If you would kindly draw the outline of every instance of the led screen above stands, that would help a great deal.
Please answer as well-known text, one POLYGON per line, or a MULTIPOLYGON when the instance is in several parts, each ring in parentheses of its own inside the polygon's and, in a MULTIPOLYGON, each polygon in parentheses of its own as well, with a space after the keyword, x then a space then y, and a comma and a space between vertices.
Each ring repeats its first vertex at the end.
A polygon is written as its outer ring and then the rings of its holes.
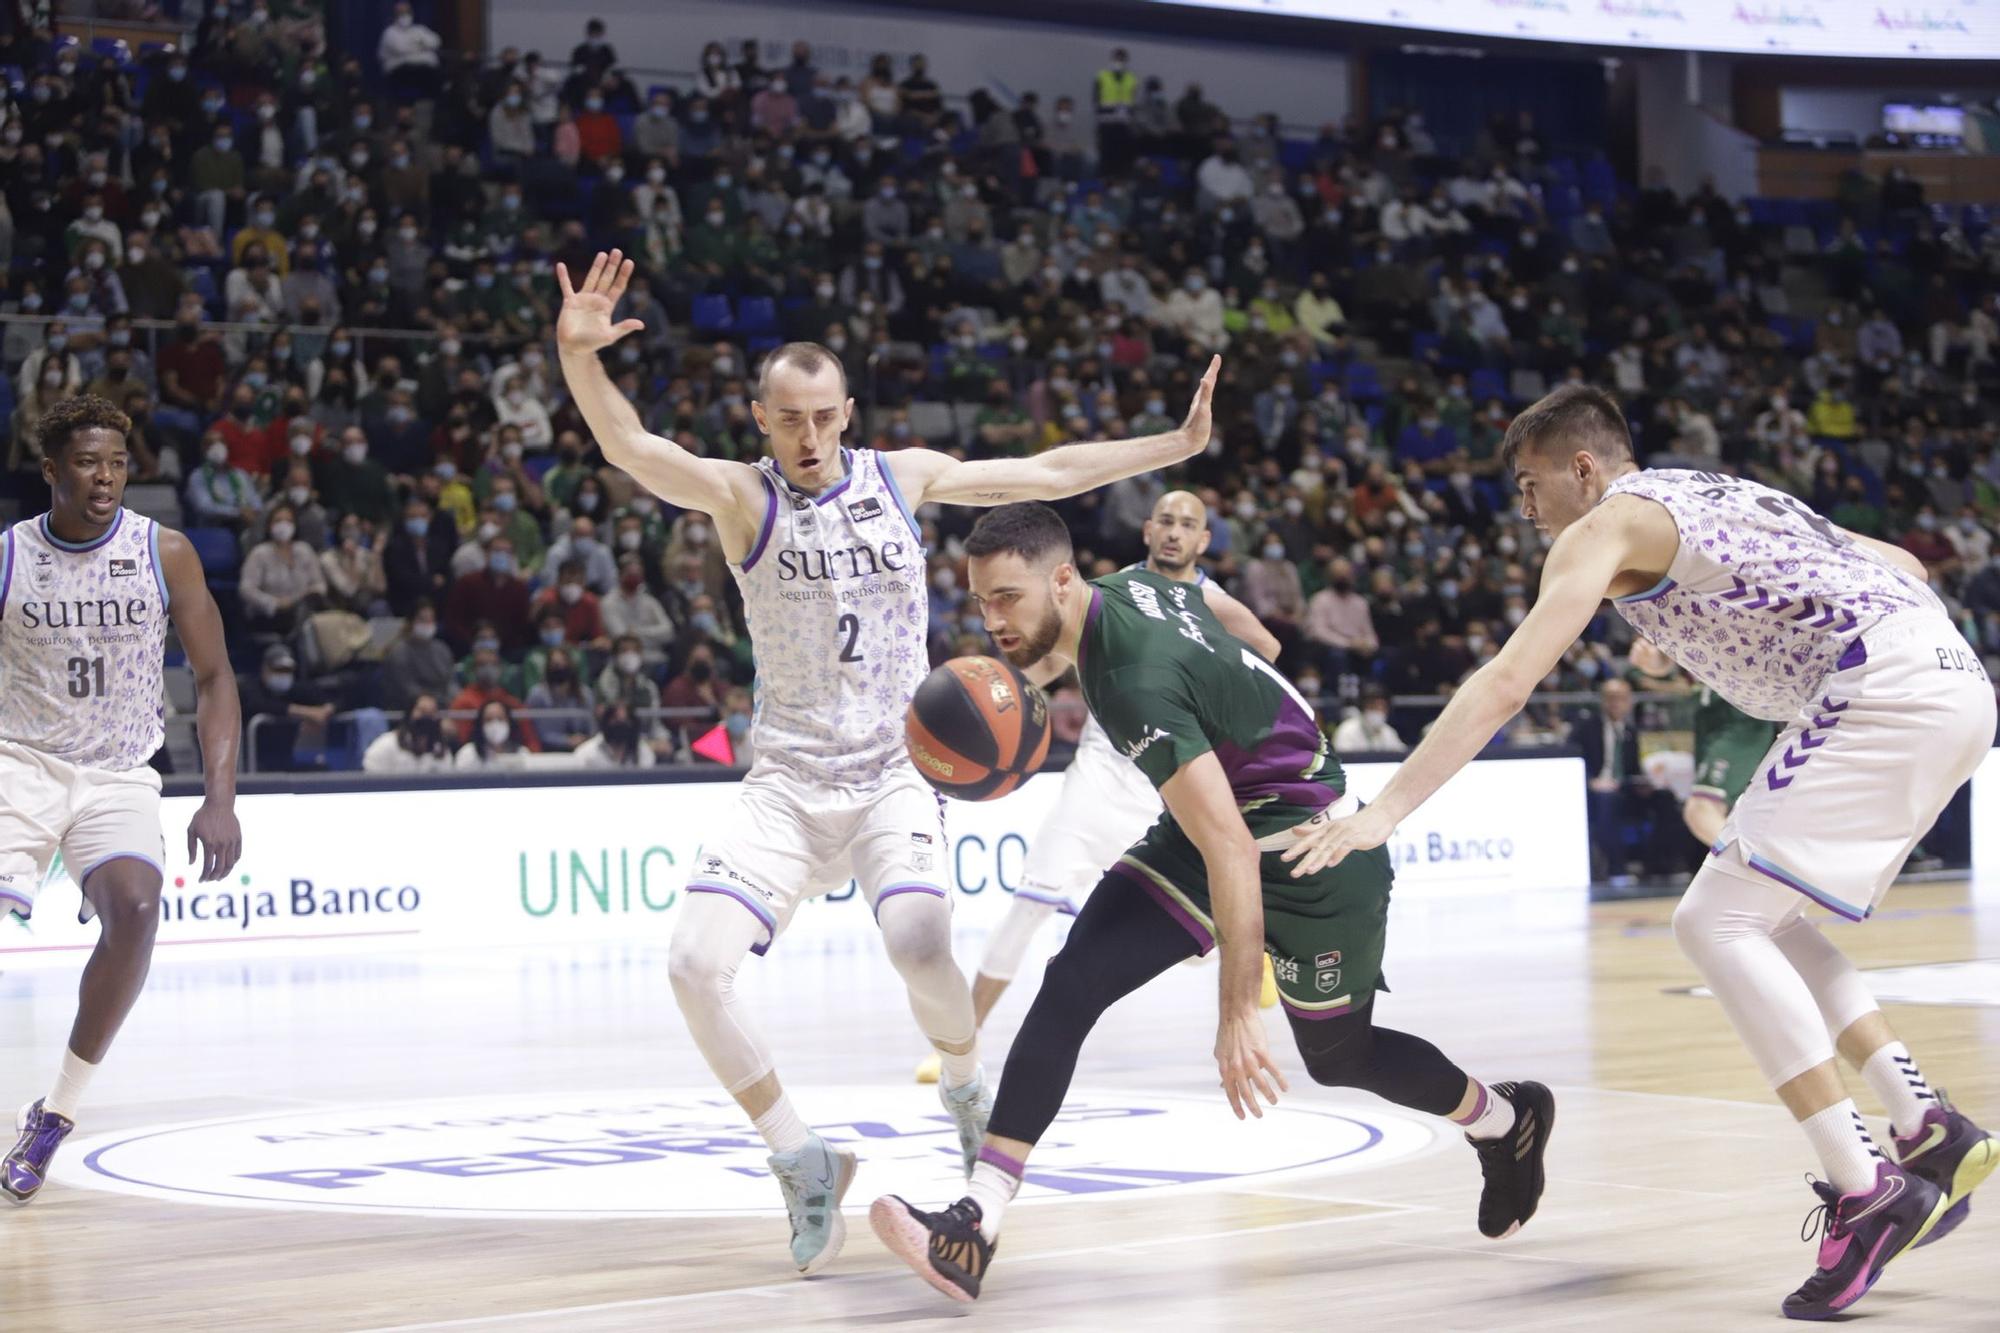
POLYGON ((1385 6, 1378 0, 1141 0, 1150 3, 1518 39, 1562 41, 1604 46, 1682 49, 1759 54, 1969 60, 2000 58, 2000 5, 1990 0, 1918 4, 1857 0, 1395 0, 1385 6))

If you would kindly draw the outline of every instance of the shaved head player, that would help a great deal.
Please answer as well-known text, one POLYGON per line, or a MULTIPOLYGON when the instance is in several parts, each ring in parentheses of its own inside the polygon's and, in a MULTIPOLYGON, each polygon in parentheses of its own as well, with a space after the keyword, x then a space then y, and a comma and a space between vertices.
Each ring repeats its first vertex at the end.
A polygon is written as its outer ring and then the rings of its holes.
POLYGON ((1208 367, 1183 427, 1154 437, 1074 445, 1026 459, 965 462, 922 448, 888 454, 842 446, 854 409, 839 358, 819 344, 791 343, 772 351, 761 365, 752 412, 771 449, 756 465, 699 456, 647 431, 600 364, 599 354, 642 325, 612 318, 634 266, 615 251, 600 255, 578 284, 558 265, 564 299, 556 334, 565 380, 607 459, 668 503, 709 515, 744 598, 757 660, 758 686, 751 735, 758 761, 739 787, 732 816, 703 842, 674 933, 668 967, 677 1001, 712 1072, 764 1138, 791 1219, 793 1263, 808 1274, 834 1260, 846 1237, 839 1204, 855 1173, 856 1155, 810 1131, 782 1088, 767 1047, 736 997, 735 977, 747 955, 770 948, 801 902, 858 878, 920 1027, 941 1057, 940 1093, 970 1171, 992 1103, 978 1061, 970 989, 952 957, 942 804, 909 762, 904 734, 906 708, 928 672, 926 555, 913 509, 928 502, 989 506, 1022 499, 1065 497, 1185 460, 1206 447, 1218 358, 1208 367))

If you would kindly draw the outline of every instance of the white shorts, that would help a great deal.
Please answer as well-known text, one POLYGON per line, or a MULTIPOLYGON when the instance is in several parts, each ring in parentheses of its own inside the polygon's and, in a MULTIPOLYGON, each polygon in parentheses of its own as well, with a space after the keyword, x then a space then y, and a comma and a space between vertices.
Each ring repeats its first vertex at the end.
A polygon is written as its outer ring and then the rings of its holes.
POLYGON ((1820 689, 1817 699, 1781 732, 1723 829, 1713 856, 1726 868, 1776 879, 1849 920, 1865 919, 1879 903, 1913 849, 1995 742, 1996 696, 1977 655, 1950 621, 1934 614, 1911 612, 1896 617, 1862 637, 1820 689))
POLYGON ((765 925, 766 939, 752 951, 762 956, 804 901, 836 890, 853 877, 873 912, 886 897, 919 892, 951 902, 946 886, 943 799, 907 764, 898 765, 871 786, 834 787, 816 781, 778 762, 759 759, 744 779, 722 829, 702 843, 686 891, 718 894, 737 899, 765 925))
MULTIPOLYGON (((141 860, 160 871, 164 861, 159 774, 149 766, 122 772, 80 767, 12 742, 0 741, 0 911, 28 918, 58 850, 70 878, 81 887, 98 867, 122 857, 141 860)), ((88 920, 94 913, 86 899, 79 919, 88 920)))
POLYGON ((1049 904, 1072 915, 1109 867, 1133 846, 1159 818, 1163 808, 1160 796, 1137 767, 1111 750, 1089 745, 1079 748, 1065 772, 1058 801, 1033 838, 1027 853, 1017 897, 1049 904))

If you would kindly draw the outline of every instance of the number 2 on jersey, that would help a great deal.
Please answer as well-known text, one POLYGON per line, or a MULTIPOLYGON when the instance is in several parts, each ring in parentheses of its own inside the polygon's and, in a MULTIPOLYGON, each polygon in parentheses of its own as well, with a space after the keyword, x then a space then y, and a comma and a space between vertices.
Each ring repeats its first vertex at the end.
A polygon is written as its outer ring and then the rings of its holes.
POLYGON ((845 613, 839 617, 837 624, 838 631, 847 637, 838 658, 842 663, 857 663, 864 659, 856 649, 860 627, 859 617, 852 613, 845 613))
POLYGON ((74 657, 67 660, 67 667, 70 677, 67 683, 68 693, 72 698, 102 697, 105 693, 104 662, 102 657, 92 658, 74 657))

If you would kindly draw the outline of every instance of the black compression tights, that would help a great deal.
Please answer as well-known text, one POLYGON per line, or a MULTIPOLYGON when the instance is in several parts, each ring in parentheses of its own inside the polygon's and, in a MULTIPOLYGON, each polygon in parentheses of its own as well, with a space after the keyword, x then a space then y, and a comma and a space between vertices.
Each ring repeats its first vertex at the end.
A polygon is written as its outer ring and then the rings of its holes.
MULTIPOLYGON (((1009 1052, 988 1131, 998 1137, 1037 1143, 1054 1119, 1068 1091, 1080 1048, 1101 1015, 1114 1003, 1198 951, 1194 939, 1148 893, 1123 875, 1109 874, 1099 883, 1081 910, 1062 950, 1049 963, 1041 987, 1009 1052)), ((1372 1002, 1340 1018, 1316 1021, 1291 1020, 1296 1042, 1312 1078, 1323 1084, 1362 1088, 1406 1107, 1448 1116, 1462 1102, 1467 1076, 1428 1042, 1408 1034, 1372 1026, 1372 1002)))

